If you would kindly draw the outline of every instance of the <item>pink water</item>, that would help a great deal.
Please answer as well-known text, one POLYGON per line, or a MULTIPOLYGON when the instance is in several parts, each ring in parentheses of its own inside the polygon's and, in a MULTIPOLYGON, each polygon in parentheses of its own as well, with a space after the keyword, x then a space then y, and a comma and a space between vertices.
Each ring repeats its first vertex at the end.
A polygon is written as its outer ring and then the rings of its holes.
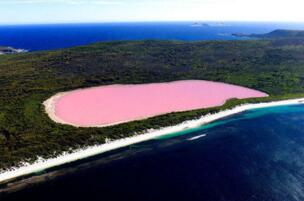
POLYGON ((179 81, 167 83, 140 84, 138 85, 111 85, 85 89, 77 90, 69 92, 60 98, 55 104, 55 115, 62 120, 73 125, 84 126, 100 126, 130 121, 172 112, 182 111, 186 111, 203 108, 218 106, 224 104, 227 99, 236 98, 241 99, 255 97, 265 97, 267 94, 254 90, 238 86, 221 83, 206 81, 190 80, 188 81, 179 81))

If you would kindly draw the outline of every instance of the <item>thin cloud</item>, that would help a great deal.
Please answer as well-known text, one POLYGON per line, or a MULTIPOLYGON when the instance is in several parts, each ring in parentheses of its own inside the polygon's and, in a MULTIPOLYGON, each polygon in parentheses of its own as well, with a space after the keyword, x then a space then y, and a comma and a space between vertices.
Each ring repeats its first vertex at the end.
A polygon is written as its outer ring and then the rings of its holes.
POLYGON ((103 0, 0 0, 0 4, 58 4, 56 3, 65 4, 91 4, 108 5, 118 5, 123 4, 123 1, 103 0))

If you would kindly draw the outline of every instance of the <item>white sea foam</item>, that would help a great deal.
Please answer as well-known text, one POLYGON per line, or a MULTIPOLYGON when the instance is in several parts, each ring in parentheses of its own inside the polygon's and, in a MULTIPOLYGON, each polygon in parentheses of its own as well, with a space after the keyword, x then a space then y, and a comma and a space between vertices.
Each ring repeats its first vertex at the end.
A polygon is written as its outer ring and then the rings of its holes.
POLYGON ((19 167, 14 167, 9 170, 4 171, 0 171, 0 182, 1 182, 15 178, 33 173, 42 171, 47 169, 89 157, 100 154, 105 152, 137 143, 149 140, 157 137, 191 128, 197 127, 210 122, 235 114, 248 110, 269 107, 286 105, 303 104, 304 102, 304 98, 300 99, 296 99, 281 101, 265 103, 250 104, 246 104, 238 106, 232 109, 226 110, 213 114, 205 115, 198 119, 183 122, 183 123, 174 126, 157 129, 150 129, 146 133, 114 141, 108 140, 107 139, 108 143, 84 148, 76 150, 72 153, 64 153, 54 158, 46 159, 41 158, 32 164, 28 163, 24 163, 19 167))
POLYGON ((201 138, 207 136, 207 134, 203 134, 201 135, 195 136, 188 139, 186 140, 191 141, 196 140, 201 138))

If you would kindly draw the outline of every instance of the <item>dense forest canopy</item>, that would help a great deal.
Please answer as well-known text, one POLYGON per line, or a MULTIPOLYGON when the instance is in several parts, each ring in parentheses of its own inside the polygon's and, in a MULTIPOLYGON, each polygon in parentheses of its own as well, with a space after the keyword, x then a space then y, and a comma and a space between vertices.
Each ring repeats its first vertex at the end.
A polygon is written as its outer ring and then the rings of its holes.
POLYGON ((232 100, 222 107, 179 113, 175 113, 106 128, 77 128, 57 124, 51 121, 44 112, 42 102, 57 92, 86 87, 119 83, 144 83, 191 79, 198 79, 220 81, 244 86, 263 91, 270 94, 270 98, 245 100, 249 102, 264 101, 304 96, 304 40, 300 37, 281 37, 277 39, 270 39, 239 41, 216 41, 194 42, 168 41, 122 41, 98 43, 91 45, 59 50, 27 53, 15 55, 0 55, 0 62, 0 165, 0 170, 16 165, 23 160, 33 161, 39 156, 50 157, 65 151, 84 146, 104 143, 106 138, 115 139, 133 135, 146 129, 172 125, 207 113, 230 107, 245 101, 237 100, 232 100))

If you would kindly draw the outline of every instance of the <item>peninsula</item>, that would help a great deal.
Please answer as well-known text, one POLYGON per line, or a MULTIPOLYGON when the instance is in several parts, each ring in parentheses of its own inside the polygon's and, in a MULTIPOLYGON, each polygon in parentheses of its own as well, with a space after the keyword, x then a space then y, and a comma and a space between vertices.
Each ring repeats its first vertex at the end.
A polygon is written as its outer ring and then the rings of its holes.
POLYGON ((282 39, 303 39, 304 37, 304 31, 302 30, 287 30, 277 29, 279 30, 275 30, 269 33, 263 34, 252 34, 236 33, 232 34, 233 36, 240 37, 247 37, 265 39, 277 39, 275 40, 282 39))

